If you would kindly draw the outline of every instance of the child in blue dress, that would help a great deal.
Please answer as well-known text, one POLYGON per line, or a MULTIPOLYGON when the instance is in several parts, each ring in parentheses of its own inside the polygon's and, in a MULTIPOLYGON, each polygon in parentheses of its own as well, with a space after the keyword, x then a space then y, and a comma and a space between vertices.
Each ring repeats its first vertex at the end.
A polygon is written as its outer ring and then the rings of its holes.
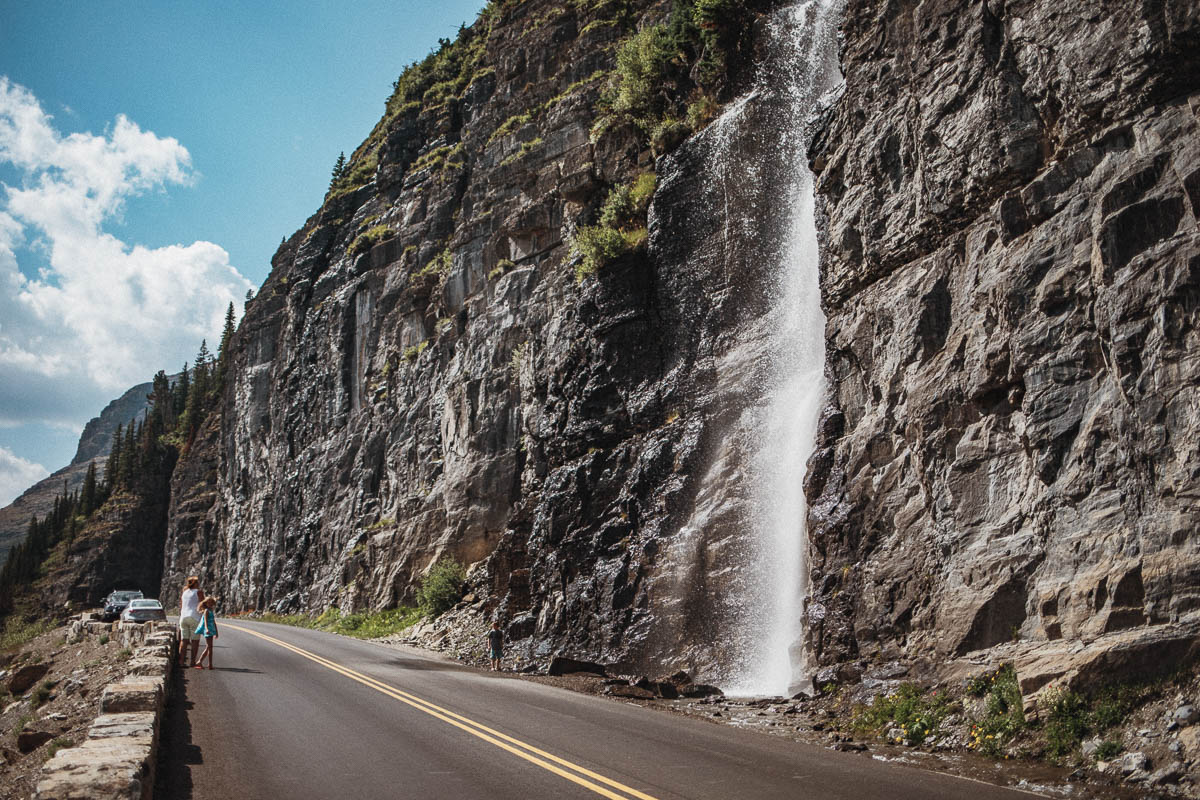
POLYGON ((208 669, 213 670, 213 641, 218 635, 215 619, 215 608, 216 602, 215 598, 210 596, 201 601, 201 621, 196 630, 197 636, 203 636, 205 640, 205 648, 194 668, 203 669, 204 656, 208 656, 208 669))

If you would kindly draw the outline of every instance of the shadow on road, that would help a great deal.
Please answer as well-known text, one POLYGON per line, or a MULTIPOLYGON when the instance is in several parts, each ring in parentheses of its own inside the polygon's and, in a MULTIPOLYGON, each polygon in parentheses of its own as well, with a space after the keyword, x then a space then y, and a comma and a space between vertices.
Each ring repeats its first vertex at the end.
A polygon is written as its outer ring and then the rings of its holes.
POLYGON ((178 673, 166 706, 160 738, 154 796, 174 800, 191 800, 193 793, 191 766, 203 763, 202 750, 192 742, 192 732, 187 712, 193 708, 193 703, 187 699, 186 682, 178 673))
POLYGON ((462 664, 425 659, 399 657, 385 660, 384 664, 408 670, 420 671, 473 672, 475 668, 462 664))

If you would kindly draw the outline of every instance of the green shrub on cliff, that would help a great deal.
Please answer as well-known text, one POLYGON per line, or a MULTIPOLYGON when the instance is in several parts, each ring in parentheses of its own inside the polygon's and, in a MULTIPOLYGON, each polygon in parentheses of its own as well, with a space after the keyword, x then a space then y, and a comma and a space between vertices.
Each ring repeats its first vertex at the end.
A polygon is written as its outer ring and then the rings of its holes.
POLYGON ((377 225, 358 235, 349 245, 348 250, 351 254, 359 254, 367 251, 376 244, 394 236, 395 232, 388 225, 377 225))
POLYGON ((651 120, 660 112, 665 100, 661 93, 661 83, 668 63, 674 55, 671 38, 666 25, 656 25, 642 29, 626 40, 617 52, 616 69, 617 80, 612 95, 612 109, 614 113, 626 116, 639 123, 651 120))
POLYGON ((581 281, 585 277, 595 274, 599 269, 627 252, 625 240, 619 231, 602 225, 580 227, 570 239, 570 251, 573 258, 577 256, 581 259, 576 268, 576 278, 581 281))
POLYGON ((580 258, 575 277, 581 282, 585 277, 595 274, 600 268, 622 256, 644 246, 648 233, 645 224, 647 209, 656 185, 656 176, 652 171, 638 176, 629 184, 617 186, 610 190, 600 210, 598 224, 580 227, 569 240, 571 258, 580 258))
POLYGON ((420 342, 405 348, 402 355, 405 361, 412 362, 416 361, 427 348, 430 340, 426 339, 420 342))
POLYGON ((452 266, 452 256, 449 247, 445 247, 440 251, 417 273, 418 277, 426 277, 435 275, 440 276, 447 274, 452 266))
POLYGON ((606 91, 599 101, 591 136, 593 143, 620 122, 633 124, 659 153, 670 150, 691 131, 698 130, 715 116, 718 97, 727 93, 727 77, 732 54, 745 47, 750 38, 752 26, 745 24, 750 9, 747 0, 674 0, 667 22, 645 27, 623 40, 617 52, 617 65, 606 91))
POLYGON ((422 579, 417 594, 420 611, 427 617, 434 618, 453 607, 461 597, 465 580, 465 568, 454 559, 443 559, 438 561, 422 579))

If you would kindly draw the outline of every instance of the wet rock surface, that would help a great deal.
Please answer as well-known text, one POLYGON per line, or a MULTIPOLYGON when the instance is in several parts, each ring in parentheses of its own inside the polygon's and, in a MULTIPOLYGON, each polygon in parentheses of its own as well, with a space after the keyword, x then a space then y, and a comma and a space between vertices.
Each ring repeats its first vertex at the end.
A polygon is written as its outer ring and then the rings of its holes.
MULTIPOLYGON (((550 5, 533 1, 505 11, 487 35, 493 70, 445 106, 388 118, 378 167, 367 184, 329 200, 279 251, 231 346, 233 361, 223 410, 197 438, 173 478, 164 585, 196 572, 232 608, 359 611, 412 603, 416 580, 440 556, 471 564, 469 605, 420 634, 448 649, 480 650, 487 620, 501 618, 512 663, 533 670, 557 656, 602 663, 618 674, 686 669, 699 681, 718 682, 739 628, 735 592, 753 580, 743 547, 750 518, 749 465, 767 361, 762 319, 780 249, 778 142, 769 135, 729 138, 719 121, 662 158, 619 127, 593 143, 588 134, 615 30, 597 32, 580 8, 531 26, 550 5), (566 242, 613 187, 652 167, 658 173, 646 247, 577 282, 566 242), (463 144, 461 165, 433 169, 426 155, 463 144), (550 100, 553 110, 510 129, 522 112, 550 100), (392 234, 360 248, 359 233, 380 224, 392 234)), ((831 392, 806 482, 812 555, 807 627, 817 677, 873 691, 912 677, 947 676, 1012 660, 1027 691, 1135 676, 1194 658, 1200 613, 1196 539, 1196 332, 1200 270, 1196 56, 1200 13, 1190 4, 1057 4, 938 1, 887 6, 849 2, 843 27, 846 87, 821 120, 811 152, 825 234, 822 281, 831 392)), ((765 94, 745 102, 749 130, 772 132, 779 112, 765 94)), ((637 13, 654 20, 667 6, 647 2, 637 13)))
POLYGON ((1194 468, 1200 423, 1192 403, 1199 379, 1200 245, 1196 183, 1200 170, 1200 11, 1192 4, 946 2, 849 5, 844 25, 845 93, 825 118, 812 151, 828 239, 822 272, 831 392, 808 477, 813 596, 809 606, 811 648, 825 665, 857 660, 974 658, 1015 641, 1012 658, 1024 680, 1078 683, 1144 678, 1194 658, 1200 553, 1196 538, 1198 477, 1194 468))
MULTIPOLYGON (((221 420, 200 433, 173 478, 163 594, 173 598, 186 575, 196 572, 230 609, 359 611, 412 603, 417 579, 436 559, 449 556, 474 567, 469 584, 484 613, 501 618, 512 655, 531 661, 557 655, 654 671, 669 659, 710 683, 737 626, 721 613, 745 563, 744 428, 728 424, 761 394, 764 338, 754 325, 764 302, 779 236, 771 227, 782 175, 751 181, 729 179, 779 154, 771 136, 749 137, 729 156, 716 124, 661 159, 631 130, 617 127, 593 143, 588 137, 619 29, 589 25, 593 11, 538 0, 503 11, 486 42, 494 70, 445 107, 390 119, 373 179, 359 190, 333 197, 276 253, 270 278, 250 304, 231 347, 233 362, 221 420), (648 246, 578 281, 566 241, 577 226, 591 221, 609 189, 653 169, 659 178, 648 220, 648 246), (462 166, 422 169, 422 157, 462 143, 462 166), (395 234, 363 250, 351 245, 367 226, 386 225, 395 234), (553 109, 510 131, 504 123, 550 100, 553 109)), ((659 21, 667 3, 633 3, 637 20, 659 21)), ((778 111, 764 100, 749 110, 767 124, 778 111)))

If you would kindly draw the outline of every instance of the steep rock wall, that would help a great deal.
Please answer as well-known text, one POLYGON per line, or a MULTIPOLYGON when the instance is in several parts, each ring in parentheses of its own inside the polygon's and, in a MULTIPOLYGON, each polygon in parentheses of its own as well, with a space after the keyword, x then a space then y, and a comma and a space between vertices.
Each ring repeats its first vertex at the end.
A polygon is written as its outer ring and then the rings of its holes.
MULTIPOLYGON (((1200 540, 1196 538, 1200 417, 1197 413, 1200 331, 1200 8, 1193 3, 900 1, 883 5, 852 1, 844 25, 845 93, 827 115, 811 152, 828 236, 822 271, 831 395, 807 483, 813 556, 810 644, 826 665, 858 659, 952 657, 999 646, 1021 662, 1061 640, 1125 648, 1176 643, 1156 661, 1167 668, 1192 645, 1200 599, 1200 540)), ((1041 670, 1046 681, 1081 666, 1064 662, 1041 670)))
MULTIPOLYGON (((471 580, 518 648, 533 656, 560 650, 613 662, 681 666, 714 676, 735 625, 717 610, 745 576, 742 411, 761 391, 763 340, 755 325, 767 292, 779 236, 770 229, 781 178, 772 174, 771 99, 751 104, 764 130, 729 147, 716 124, 658 160, 631 129, 618 128, 591 142, 597 95, 612 66, 619 28, 594 24, 586 5, 531 1, 508 5, 487 34, 488 65, 457 100, 386 120, 377 170, 362 188, 336 196, 276 253, 271 276, 249 307, 232 344, 233 362, 221 423, 204 431, 175 472, 164 581, 169 588, 196 571, 230 608, 301 610, 381 608, 412 600, 416 579, 443 554, 475 566, 471 580), (657 167, 659 186, 649 211, 649 246, 577 281, 565 241, 574 227, 591 219, 608 188, 657 167), (394 235, 364 247, 359 234, 382 224, 394 235), (679 547, 677 533, 690 523, 697 532, 679 547), (532 108, 543 108, 522 125, 507 123, 532 108)), ((634 3, 638 25, 664 18, 668 3, 634 3)))

